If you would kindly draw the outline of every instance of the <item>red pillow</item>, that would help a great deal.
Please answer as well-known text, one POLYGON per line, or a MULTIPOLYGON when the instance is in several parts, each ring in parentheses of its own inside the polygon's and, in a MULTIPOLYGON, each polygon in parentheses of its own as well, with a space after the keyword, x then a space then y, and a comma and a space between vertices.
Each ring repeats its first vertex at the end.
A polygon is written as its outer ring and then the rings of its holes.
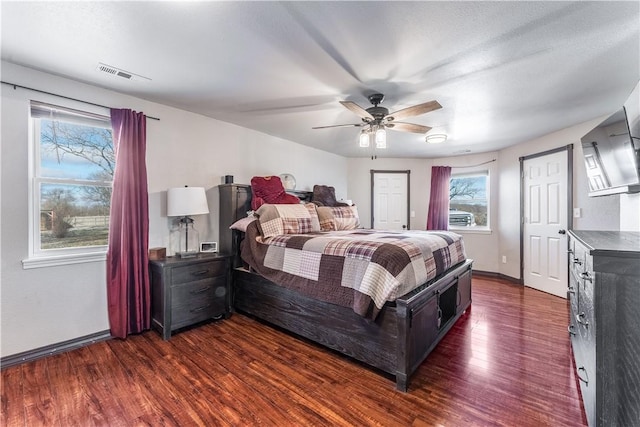
POLYGON ((267 176, 263 177, 255 176, 251 179, 251 185, 252 195, 251 206, 253 210, 257 210, 261 205, 266 203, 271 204, 296 204, 300 203, 300 199, 293 195, 286 193, 280 178, 279 176, 267 176))

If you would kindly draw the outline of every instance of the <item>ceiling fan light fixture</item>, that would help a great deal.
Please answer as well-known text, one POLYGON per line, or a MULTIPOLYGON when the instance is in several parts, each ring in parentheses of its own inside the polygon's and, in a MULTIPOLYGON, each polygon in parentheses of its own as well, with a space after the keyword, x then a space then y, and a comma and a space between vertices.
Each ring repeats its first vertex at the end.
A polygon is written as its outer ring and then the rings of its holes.
POLYGON ((386 147, 386 131, 383 126, 381 126, 376 130, 375 135, 376 148, 383 149, 387 148, 386 147))
MULTIPOLYGON (((432 129, 431 127, 402 121, 397 121, 407 118, 427 113, 443 107, 435 100, 407 107, 390 113, 388 108, 379 106, 384 98, 383 94, 376 93, 368 97, 373 106, 365 109, 352 101, 340 101, 341 105, 362 119, 360 123, 343 124, 315 127, 311 129, 319 129, 356 126, 362 128, 358 138, 359 148, 367 148, 371 146, 374 153, 376 149, 387 149, 386 132, 386 127, 395 131, 409 132, 424 135, 432 129)), ((427 142, 433 143, 446 141, 446 135, 434 135, 426 137, 427 142), (437 141, 430 138, 441 138, 437 141)))
POLYGON ((370 142, 370 138, 369 134, 366 130, 362 130, 359 137, 359 145, 361 148, 365 148, 369 147, 370 142))
POLYGON ((427 135, 426 138, 426 142, 429 143, 433 144, 442 143, 446 141, 447 139, 447 135, 445 134, 433 134, 431 135, 427 135))

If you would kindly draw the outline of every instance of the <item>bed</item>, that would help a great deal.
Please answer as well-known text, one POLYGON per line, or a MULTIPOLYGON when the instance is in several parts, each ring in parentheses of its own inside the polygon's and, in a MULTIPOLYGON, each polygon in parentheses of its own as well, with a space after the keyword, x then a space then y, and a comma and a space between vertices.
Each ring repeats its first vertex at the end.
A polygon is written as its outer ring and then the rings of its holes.
MULTIPOLYGON (((243 232, 234 230, 232 248, 237 256, 233 273, 233 305, 235 310, 264 321, 353 358, 393 376, 398 390, 407 391, 410 377, 471 304, 471 260, 452 256, 452 265, 444 265, 442 261, 434 263, 447 268, 443 271, 429 271, 433 276, 423 282, 411 284, 411 290, 404 292, 406 282, 412 281, 405 275, 398 275, 404 279, 395 289, 398 295, 392 291, 378 295, 367 295, 368 290, 354 289, 353 283, 366 282, 357 277, 349 284, 342 283, 336 296, 326 296, 331 274, 322 275, 317 268, 305 278, 296 276, 289 265, 289 272, 276 272, 273 259, 282 260, 280 253, 305 246, 324 246, 328 235, 324 231, 299 234, 278 235, 278 230, 264 238, 265 225, 254 221, 243 232), (265 257, 271 258, 270 268, 263 266, 265 257), (269 243, 277 248, 267 256, 269 243), (316 284, 316 291, 309 291, 308 284, 316 284)), ((231 216, 236 219, 249 209, 251 192, 237 185, 231 189, 234 202, 230 205, 221 191, 221 207, 231 205, 237 213, 231 216)), ((356 230, 343 235, 356 234, 355 238, 374 239, 379 238, 380 231, 356 230)), ((388 241, 404 237, 382 233, 388 241)), ((453 246, 462 244, 449 241, 447 236, 439 236, 453 246)), ((423 277, 412 273, 410 277, 423 277)), ((297 263, 292 269, 300 269, 297 263)), ((293 258, 303 258, 304 254, 293 258)))

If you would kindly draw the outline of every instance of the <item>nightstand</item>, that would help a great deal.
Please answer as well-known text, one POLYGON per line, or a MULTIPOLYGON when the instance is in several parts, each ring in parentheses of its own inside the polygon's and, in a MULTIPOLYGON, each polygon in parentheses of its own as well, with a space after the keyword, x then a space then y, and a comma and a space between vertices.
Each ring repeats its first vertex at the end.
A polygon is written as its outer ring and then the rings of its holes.
POLYGON ((192 258, 169 257, 161 260, 150 260, 151 302, 152 326, 160 332, 164 340, 168 340, 171 336, 172 331, 210 319, 227 318, 230 313, 230 300, 231 296, 229 274, 231 256, 222 254, 200 254, 192 258))

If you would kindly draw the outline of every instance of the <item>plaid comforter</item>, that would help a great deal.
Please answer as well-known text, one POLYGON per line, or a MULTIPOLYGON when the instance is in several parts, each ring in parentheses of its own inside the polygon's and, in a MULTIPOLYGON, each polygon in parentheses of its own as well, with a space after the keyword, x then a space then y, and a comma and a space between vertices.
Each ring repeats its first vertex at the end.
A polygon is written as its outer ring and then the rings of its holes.
POLYGON ((451 267, 466 259, 462 237, 452 232, 405 231, 401 232, 360 229, 354 230, 278 235, 264 239, 254 230, 248 229, 242 256, 252 267, 273 282, 290 287, 323 300, 353 307, 355 312, 365 317, 374 318, 387 301, 392 301, 442 274, 451 267))

